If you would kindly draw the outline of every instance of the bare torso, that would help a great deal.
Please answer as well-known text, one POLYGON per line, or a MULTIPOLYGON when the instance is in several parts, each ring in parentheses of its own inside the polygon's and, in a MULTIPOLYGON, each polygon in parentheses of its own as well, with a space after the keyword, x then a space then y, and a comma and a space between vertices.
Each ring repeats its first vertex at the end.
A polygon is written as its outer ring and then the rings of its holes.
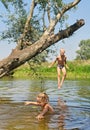
POLYGON ((64 54, 63 56, 59 56, 56 58, 58 65, 64 66, 66 63, 66 56, 64 54))

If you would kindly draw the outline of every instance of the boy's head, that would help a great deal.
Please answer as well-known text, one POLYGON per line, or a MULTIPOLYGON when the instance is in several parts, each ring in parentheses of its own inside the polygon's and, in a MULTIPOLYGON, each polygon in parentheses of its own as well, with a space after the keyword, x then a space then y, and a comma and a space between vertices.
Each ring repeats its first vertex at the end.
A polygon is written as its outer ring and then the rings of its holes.
POLYGON ((63 48, 61 49, 60 50, 60 55, 64 55, 65 51, 63 48))
POLYGON ((42 103, 48 103, 49 99, 48 95, 45 93, 40 93, 37 97, 37 102, 42 103))

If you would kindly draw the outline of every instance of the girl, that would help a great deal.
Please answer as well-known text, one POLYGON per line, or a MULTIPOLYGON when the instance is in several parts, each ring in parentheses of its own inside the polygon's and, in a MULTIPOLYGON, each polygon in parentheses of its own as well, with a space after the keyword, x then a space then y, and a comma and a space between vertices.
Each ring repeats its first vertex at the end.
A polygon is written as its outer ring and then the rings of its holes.
POLYGON ((36 99, 38 100, 35 102, 29 101, 25 102, 25 105, 32 105, 41 106, 42 110, 42 112, 35 118, 40 119, 44 118, 44 115, 49 111, 51 113, 55 112, 54 111, 52 107, 49 103, 49 98, 47 94, 45 93, 40 93, 37 97, 36 99))

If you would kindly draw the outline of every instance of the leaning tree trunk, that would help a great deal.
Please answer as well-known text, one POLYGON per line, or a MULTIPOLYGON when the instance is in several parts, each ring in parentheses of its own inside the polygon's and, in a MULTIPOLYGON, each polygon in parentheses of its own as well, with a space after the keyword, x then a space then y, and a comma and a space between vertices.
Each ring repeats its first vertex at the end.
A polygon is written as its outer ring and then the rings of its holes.
POLYGON ((67 28, 68 29, 63 30, 56 34, 49 34, 48 32, 43 34, 43 36, 36 42, 30 46, 29 46, 26 48, 21 50, 17 49, 17 47, 13 50, 12 51, 10 55, 5 59, 4 58, 1 62, 0 60, 0 78, 6 75, 7 75, 13 70, 23 64, 27 61, 34 57, 35 56, 40 53, 44 50, 50 46, 54 44, 62 39, 66 38, 73 34, 73 32, 74 32, 80 28, 80 27, 84 25, 84 20, 82 19, 80 20, 79 20, 74 24, 67 28))

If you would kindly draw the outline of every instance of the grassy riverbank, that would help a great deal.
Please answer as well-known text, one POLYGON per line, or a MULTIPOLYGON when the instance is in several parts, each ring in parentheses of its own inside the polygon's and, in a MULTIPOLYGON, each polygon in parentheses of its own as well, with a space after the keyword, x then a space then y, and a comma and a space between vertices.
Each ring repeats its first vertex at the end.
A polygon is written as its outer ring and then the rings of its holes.
MULTIPOLYGON (((36 65, 34 64, 32 68, 34 69, 30 69, 29 65, 27 64, 24 65, 20 67, 15 70, 13 76, 16 78, 57 78, 57 76, 56 65, 51 68, 48 68, 49 63, 44 63, 41 65, 36 65)), ((67 79, 90 79, 90 60, 88 61, 72 61, 72 62, 70 61, 68 62, 69 70, 67 70, 67 79)))

